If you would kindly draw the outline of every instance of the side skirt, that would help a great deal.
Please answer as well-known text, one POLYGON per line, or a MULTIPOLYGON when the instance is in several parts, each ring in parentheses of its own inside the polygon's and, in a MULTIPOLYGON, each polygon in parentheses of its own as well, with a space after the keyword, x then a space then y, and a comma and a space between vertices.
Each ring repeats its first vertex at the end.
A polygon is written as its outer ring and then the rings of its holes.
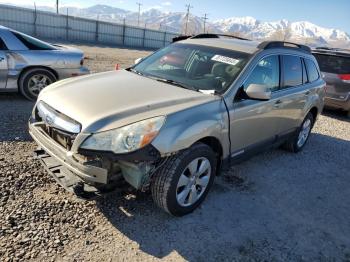
POLYGON ((276 136, 258 143, 249 146, 240 150, 233 152, 230 157, 228 157, 223 160, 221 169, 224 171, 224 170, 228 170, 232 165, 237 164, 249 159, 255 155, 262 152, 275 148, 277 148, 287 141, 290 138, 294 136, 296 131, 297 131, 297 127, 287 131, 276 136))

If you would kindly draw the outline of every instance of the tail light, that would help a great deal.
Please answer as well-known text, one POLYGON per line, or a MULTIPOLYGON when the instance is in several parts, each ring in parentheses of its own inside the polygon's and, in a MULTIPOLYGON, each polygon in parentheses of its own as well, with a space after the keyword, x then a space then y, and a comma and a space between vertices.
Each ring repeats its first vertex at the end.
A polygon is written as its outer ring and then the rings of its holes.
POLYGON ((346 82, 350 82, 350 74, 339 74, 338 76, 342 81, 346 82))

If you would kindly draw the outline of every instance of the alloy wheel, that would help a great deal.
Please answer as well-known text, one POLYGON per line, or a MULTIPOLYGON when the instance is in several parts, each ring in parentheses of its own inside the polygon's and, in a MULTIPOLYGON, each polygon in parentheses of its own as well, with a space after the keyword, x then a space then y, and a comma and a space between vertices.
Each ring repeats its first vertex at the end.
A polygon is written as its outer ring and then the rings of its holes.
POLYGON ((203 157, 199 157, 191 161, 186 167, 182 173, 179 179, 176 190, 176 198, 179 205, 185 207, 190 206, 197 202, 201 197, 205 191, 207 187, 210 180, 211 172, 212 168, 210 162, 207 158, 203 157))

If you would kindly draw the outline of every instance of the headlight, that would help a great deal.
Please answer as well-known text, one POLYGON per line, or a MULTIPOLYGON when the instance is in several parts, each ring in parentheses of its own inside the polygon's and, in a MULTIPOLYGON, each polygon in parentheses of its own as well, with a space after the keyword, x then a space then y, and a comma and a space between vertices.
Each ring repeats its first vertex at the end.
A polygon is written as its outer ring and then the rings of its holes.
POLYGON ((94 134, 89 137, 85 140, 81 146, 84 149, 104 151, 111 151, 115 153, 125 153, 134 151, 143 147, 151 143, 154 138, 158 135, 160 129, 165 121, 165 116, 160 116, 158 117, 152 118, 137 122, 127 126, 112 130, 94 134))

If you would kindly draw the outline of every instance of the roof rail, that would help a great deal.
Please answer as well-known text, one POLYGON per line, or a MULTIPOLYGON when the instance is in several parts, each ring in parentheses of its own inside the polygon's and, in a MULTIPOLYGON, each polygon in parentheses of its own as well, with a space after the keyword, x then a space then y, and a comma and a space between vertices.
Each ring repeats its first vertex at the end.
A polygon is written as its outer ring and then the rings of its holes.
POLYGON ((249 39, 232 35, 224 34, 205 33, 201 33, 203 34, 198 34, 190 38, 192 39, 196 39, 211 38, 218 38, 223 37, 232 38, 242 40, 252 41, 249 39))
POLYGON ((281 41, 265 41, 261 43, 258 46, 259 49, 266 49, 284 47, 291 47, 298 48, 302 50, 310 53, 311 52, 311 48, 305 45, 295 43, 291 42, 281 41))

